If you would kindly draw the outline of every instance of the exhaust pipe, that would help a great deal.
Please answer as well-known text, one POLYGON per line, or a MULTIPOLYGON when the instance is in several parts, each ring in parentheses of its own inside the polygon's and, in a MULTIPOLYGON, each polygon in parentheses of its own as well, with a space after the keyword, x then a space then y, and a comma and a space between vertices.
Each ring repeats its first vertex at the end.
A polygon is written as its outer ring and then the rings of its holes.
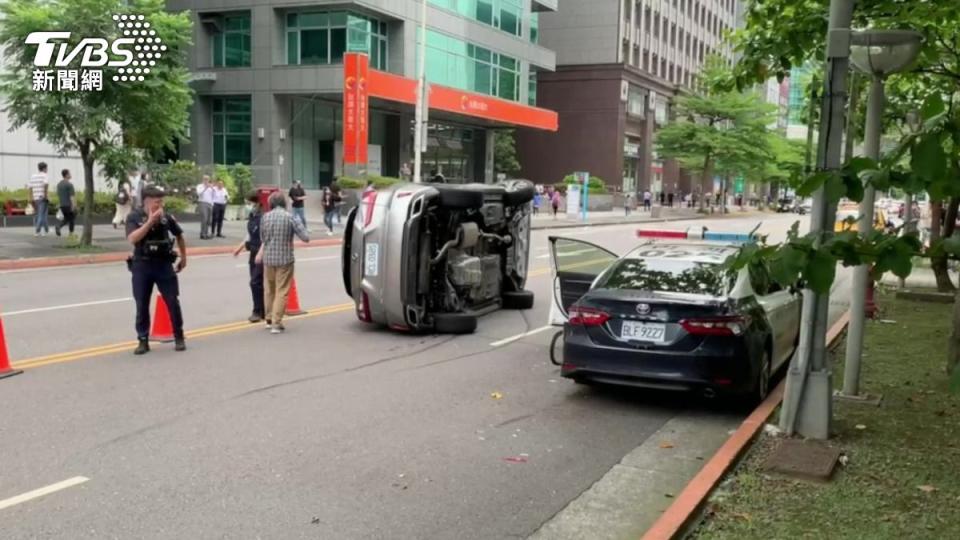
POLYGON ((705 388, 703 391, 703 396, 708 399, 712 399, 716 397, 716 392, 711 388, 705 388))

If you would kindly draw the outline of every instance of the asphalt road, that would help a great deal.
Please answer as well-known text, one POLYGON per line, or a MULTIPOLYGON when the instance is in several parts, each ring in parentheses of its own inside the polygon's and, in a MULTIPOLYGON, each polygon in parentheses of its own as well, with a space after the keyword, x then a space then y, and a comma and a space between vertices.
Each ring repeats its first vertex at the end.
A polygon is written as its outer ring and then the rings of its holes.
MULTIPOLYGON (((271 336, 260 326, 227 325, 243 319, 250 310, 244 258, 217 257, 192 259, 181 284, 188 331, 217 326, 188 341, 189 351, 175 354, 169 345, 157 345, 145 359, 135 358, 126 350, 75 360, 75 354, 46 359, 47 364, 0 383, 0 512, 4 538, 525 538, 671 418, 682 412, 717 409, 717 404, 655 393, 598 391, 573 385, 560 377, 547 358, 549 278, 546 231, 535 231, 529 287, 539 298, 533 311, 495 313, 482 319, 477 333, 470 336, 410 336, 374 329, 357 322, 340 283, 339 248, 300 250, 297 274, 302 303, 312 314, 289 322, 286 335, 271 336), (46 496, 3 508, 3 500, 76 477, 90 479, 46 496)), ((129 274, 121 264, 8 273, 0 274, 0 300, 9 348, 15 362, 133 339, 129 274)), ((619 253, 637 245, 634 225, 557 231, 557 235, 595 242, 619 253)), ((756 220, 730 218, 697 222, 723 230, 751 229, 756 220)), ((766 216, 762 231, 782 238, 794 217, 766 216)), ((680 229, 696 223, 684 222, 665 226, 680 229)))

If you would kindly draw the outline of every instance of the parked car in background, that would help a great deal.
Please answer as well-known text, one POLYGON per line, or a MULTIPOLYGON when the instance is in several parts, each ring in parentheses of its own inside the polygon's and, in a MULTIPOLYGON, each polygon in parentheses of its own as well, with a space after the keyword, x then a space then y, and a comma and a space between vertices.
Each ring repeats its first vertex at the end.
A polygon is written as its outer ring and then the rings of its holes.
POLYGON ((359 320, 405 331, 434 331, 442 333, 471 333, 477 328, 477 317, 500 308, 527 309, 533 307, 534 295, 525 289, 529 259, 531 202, 535 187, 528 181, 510 181, 499 184, 397 184, 379 192, 369 192, 349 214, 344 236, 342 268, 346 292, 355 302, 359 320))
POLYGON ((553 312, 561 312, 566 319, 563 332, 561 375, 576 382, 622 385, 642 388, 701 392, 709 398, 719 393, 747 397, 752 403, 765 398, 771 387, 771 377, 791 358, 799 339, 801 295, 798 289, 780 287, 770 276, 764 262, 733 273, 724 270, 723 262, 738 251, 741 241, 752 241, 752 235, 690 231, 640 231, 640 236, 651 239, 622 256, 582 240, 550 237, 555 283, 553 312), (715 237, 719 243, 704 241, 715 237))

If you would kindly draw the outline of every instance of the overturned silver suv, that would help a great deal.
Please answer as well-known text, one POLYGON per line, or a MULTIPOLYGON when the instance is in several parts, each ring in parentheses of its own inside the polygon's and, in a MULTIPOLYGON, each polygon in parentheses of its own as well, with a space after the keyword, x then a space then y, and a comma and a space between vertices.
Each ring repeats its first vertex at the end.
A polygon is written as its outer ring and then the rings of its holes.
POLYGON ((440 333, 471 333, 476 329, 478 317, 498 309, 528 309, 533 306, 534 294, 525 290, 529 258, 531 202, 535 187, 528 181, 511 181, 499 184, 399 184, 379 192, 373 191, 364 194, 359 205, 350 212, 344 235, 342 269, 346 292, 352 297, 360 320, 404 331, 434 331, 440 333))

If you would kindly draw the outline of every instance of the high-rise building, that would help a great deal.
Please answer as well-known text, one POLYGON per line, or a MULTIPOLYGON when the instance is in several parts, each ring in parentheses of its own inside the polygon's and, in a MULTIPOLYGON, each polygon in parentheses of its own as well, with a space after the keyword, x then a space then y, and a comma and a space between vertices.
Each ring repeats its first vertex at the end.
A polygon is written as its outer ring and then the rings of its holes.
POLYGON ((690 180, 675 163, 658 159, 652 142, 657 128, 670 121, 672 98, 695 87, 700 70, 709 56, 717 55, 732 66, 733 52, 723 39, 724 34, 741 24, 741 0, 561 0, 558 11, 541 14, 538 31, 542 45, 557 53, 557 70, 538 73, 537 104, 560 113, 560 130, 555 133, 522 132, 518 138, 524 175, 540 183, 555 183, 574 171, 587 171, 613 186, 621 186, 625 191, 688 192, 692 189, 690 180))
MULTIPOLYGON (((351 52, 367 52, 372 75, 366 81, 370 95, 368 122, 369 140, 368 175, 398 176, 404 163, 413 161, 415 82, 418 71, 421 0, 370 0, 342 1, 250 0, 226 3, 222 0, 168 0, 169 9, 192 11, 195 25, 190 62, 196 97, 191 117, 190 142, 181 146, 180 157, 201 163, 249 163, 259 183, 288 185, 291 180, 301 180, 308 189, 326 185, 343 172, 344 58, 351 52)), ((493 128, 556 129, 556 114, 535 107, 537 73, 554 70, 555 53, 539 43, 538 14, 556 11, 557 0, 427 0, 426 76, 431 86, 429 124, 423 160, 424 175, 436 170, 452 182, 494 180, 493 128)))

